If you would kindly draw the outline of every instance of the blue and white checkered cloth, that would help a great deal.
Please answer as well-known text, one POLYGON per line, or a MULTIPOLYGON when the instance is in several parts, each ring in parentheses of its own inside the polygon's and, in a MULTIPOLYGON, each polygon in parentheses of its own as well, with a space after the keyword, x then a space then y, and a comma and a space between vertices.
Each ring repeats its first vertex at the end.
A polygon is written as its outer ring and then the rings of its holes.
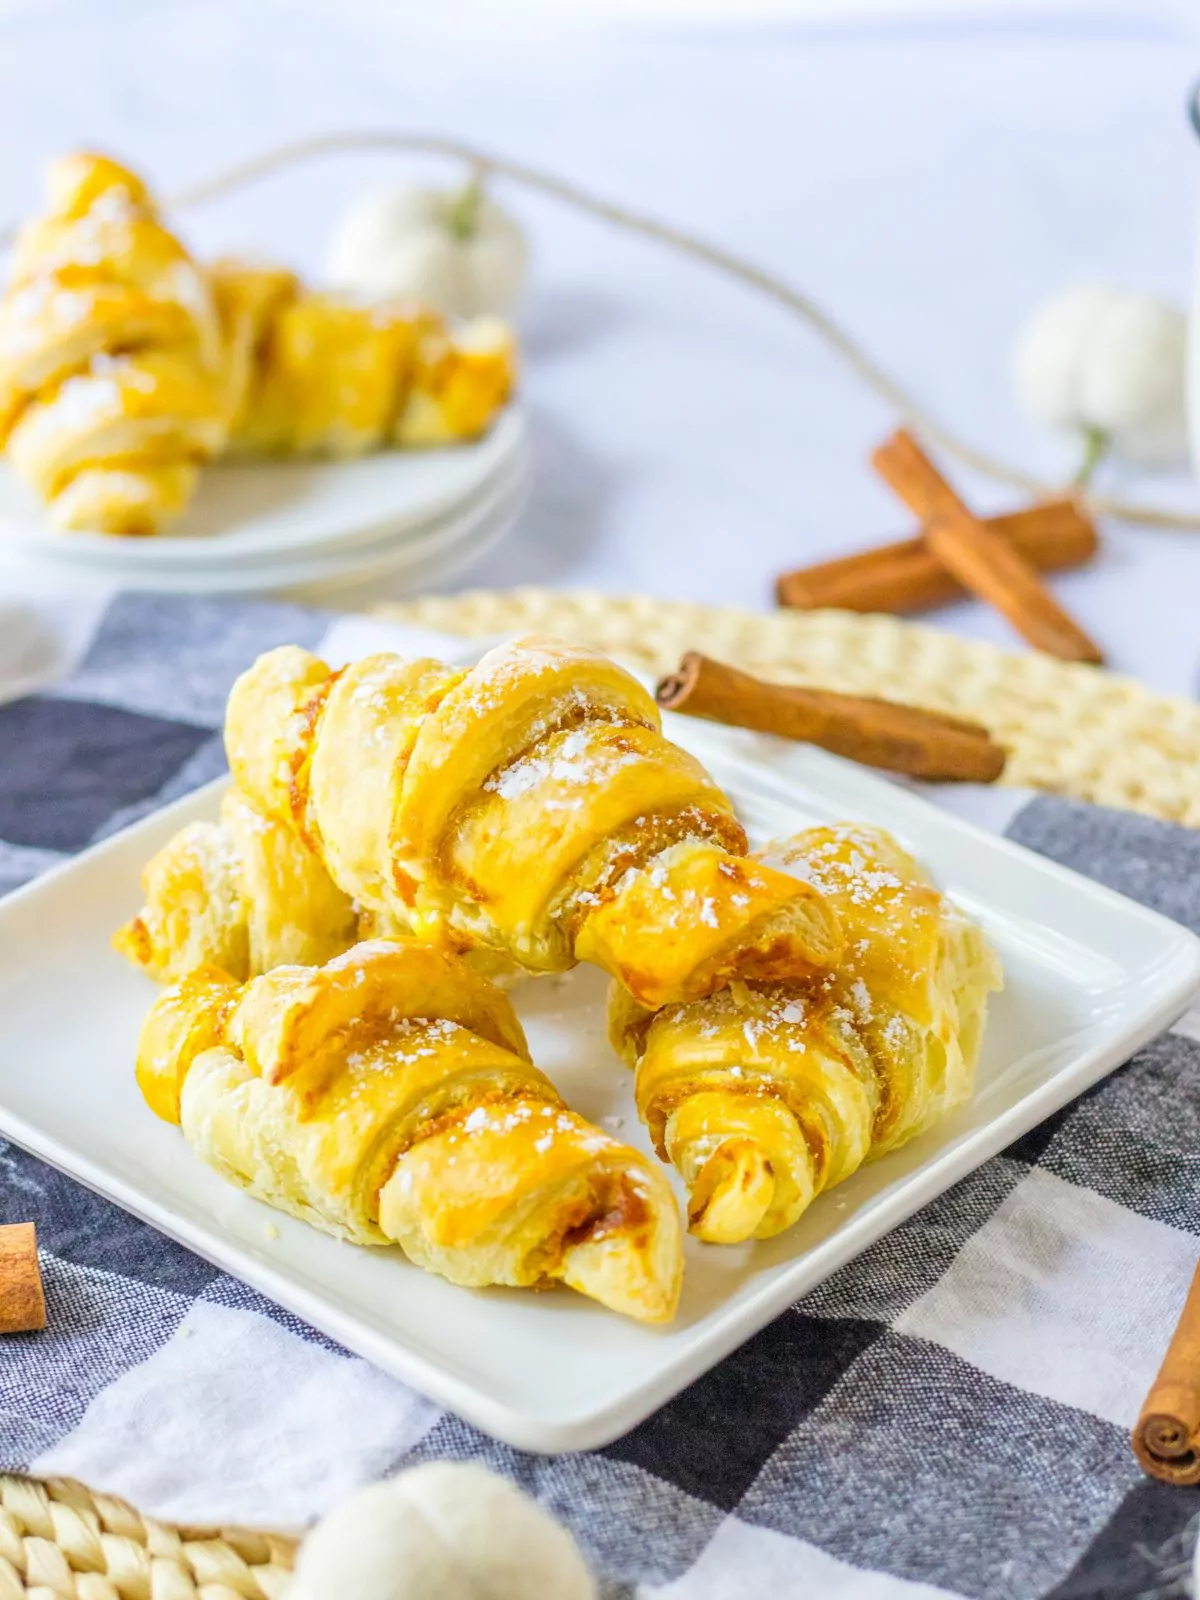
MULTIPOLYGON (((75 1476, 169 1518, 299 1525, 358 1483, 427 1458, 476 1458, 517 1480, 571 1526, 611 1596, 682 1600, 862 1596, 866 1600, 926 1600, 951 1595, 1020 1599, 1182 1595, 1200 1499, 1141 1478, 1126 1438, 1184 1297, 1200 1244, 1200 1028, 1188 1020, 851 1263, 622 1440, 598 1452, 540 1459, 494 1443, 144 1225, 13 1147, 0 1142, 0 1221, 37 1221, 50 1311, 47 1331, 0 1341, 0 1468, 75 1476)), ((223 770, 219 724, 229 683, 260 650, 288 640, 319 647, 332 619, 293 607, 124 597, 110 603, 74 671, 51 689, 0 705, 0 888, 10 888, 223 770)), ((1008 835, 1200 930, 1200 834, 1041 796, 1016 805, 1008 835)))

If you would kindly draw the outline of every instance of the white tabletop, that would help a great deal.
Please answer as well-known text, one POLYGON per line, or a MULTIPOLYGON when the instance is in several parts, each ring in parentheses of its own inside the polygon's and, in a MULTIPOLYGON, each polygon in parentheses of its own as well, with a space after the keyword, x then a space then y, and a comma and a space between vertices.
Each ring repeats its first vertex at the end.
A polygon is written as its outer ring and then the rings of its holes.
MULTIPOLYGON (((18 216, 35 203, 41 159, 81 141, 110 147, 169 189, 282 139, 340 125, 447 131, 559 172, 596 191, 692 228, 792 277, 965 436, 1048 477, 1069 472, 1073 453, 1018 416, 1008 375, 1014 330, 1038 299, 1075 279, 1109 279, 1189 299, 1200 151, 1184 120, 1184 95, 1200 68, 1200 16, 1191 0, 986 4, 761 0, 753 6, 666 0, 644 7, 592 0, 572 14, 476 4, 414 9, 346 0, 334 4, 58 0, 0 8, 0 214, 18 216)), ((461 580, 471 584, 547 583, 765 606, 780 569, 906 531, 910 520, 866 469, 866 453, 895 420, 801 325, 702 268, 540 199, 506 191, 532 233, 537 269, 523 329, 538 464, 534 500, 511 539, 461 580)), ((1200 536, 1110 527, 1102 561, 1060 581, 1060 592, 1119 667, 1163 688, 1194 694, 1200 681, 1200 536)), ((387 174, 451 172, 393 157, 331 159, 188 215, 184 230, 201 251, 250 247, 313 268, 341 204, 387 174)), ((1200 508, 1200 489, 1183 479, 1139 481, 1108 472, 1105 485, 1200 508)), ((1005 625, 979 607, 960 606, 938 620, 964 633, 1007 641, 1005 625)), ((1012 503, 1004 490, 958 475, 981 508, 1012 503)))

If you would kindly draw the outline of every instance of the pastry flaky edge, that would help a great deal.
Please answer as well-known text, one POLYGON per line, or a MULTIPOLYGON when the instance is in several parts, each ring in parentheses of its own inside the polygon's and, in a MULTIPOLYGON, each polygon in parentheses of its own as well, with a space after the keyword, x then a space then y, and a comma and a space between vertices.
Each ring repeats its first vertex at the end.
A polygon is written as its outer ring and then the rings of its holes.
MULTIPOLYGON (((333 882, 321 859, 293 828, 261 812, 235 785, 222 796, 218 819, 187 824, 150 858, 140 874, 144 905, 112 935, 113 948, 153 981, 173 984, 200 966, 217 966, 241 982, 283 965, 319 965, 365 939, 406 935, 410 930, 407 918, 381 907, 363 908, 333 882)), ((463 958, 472 969, 506 986, 524 976, 514 963, 484 948, 466 952, 463 958)))
POLYGON ((367 932, 355 905, 333 882, 319 859, 293 831, 261 813, 234 787, 222 797, 219 820, 189 823, 148 861, 141 876, 145 905, 113 935, 113 946, 132 963, 158 982, 175 982, 202 965, 217 966, 241 982, 285 964, 317 965, 346 950, 367 932))
POLYGON ((689 1229, 711 1243, 771 1237, 794 1224, 817 1195, 848 1178, 868 1159, 883 1155, 923 1132, 971 1096, 990 992, 1003 986, 1000 965, 981 930, 931 885, 922 869, 886 832, 859 824, 810 829, 761 853, 780 870, 800 876, 820 890, 839 916, 845 940, 845 954, 828 973, 779 983, 737 982, 720 995, 651 1012, 614 984, 610 998, 610 1038, 635 1073, 635 1101, 661 1156, 675 1165, 689 1190, 689 1229))
POLYGON ((236 681, 228 702, 224 737, 235 784, 264 815, 297 833, 355 904, 437 945, 491 951, 530 971, 563 971, 582 960, 602 966, 647 1006, 702 996, 736 977, 770 979, 829 964, 841 949, 837 917, 815 887, 748 857, 746 836, 728 799, 697 760, 664 737, 655 700, 631 674, 597 653, 563 641, 533 635, 492 649, 469 671, 381 652, 338 670, 297 646, 268 651, 236 681))
POLYGON ((160 1118, 179 1125, 195 1153, 222 1175, 258 1198, 337 1237, 370 1246, 396 1245, 417 1265, 461 1285, 542 1288, 562 1283, 625 1315, 650 1323, 669 1321, 677 1307, 682 1275, 682 1228, 675 1199, 661 1169, 568 1109, 550 1082, 531 1062, 524 1035, 509 1001, 498 988, 445 953, 410 939, 364 941, 320 967, 283 966, 242 986, 216 967, 201 968, 161 994, 142 1026, 136 1076, 146 1102, 160 1118))

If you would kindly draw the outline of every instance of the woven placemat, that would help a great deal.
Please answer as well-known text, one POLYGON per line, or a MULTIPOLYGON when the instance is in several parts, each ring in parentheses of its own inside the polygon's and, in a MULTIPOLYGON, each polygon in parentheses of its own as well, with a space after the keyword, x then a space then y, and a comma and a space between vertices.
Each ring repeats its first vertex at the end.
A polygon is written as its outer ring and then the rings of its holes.
POLYGON ((38 1481, 0 1474, 0 1600, 282 1600, 291 1575, 297 1541, 287 1537, 244 1530, 180 1528, 145 1518, 123 1501, 94 1492, 71 1480, 38 1481))
POLYGON ((427 597, 376 608, 379 614, 416 625, 468 636, 527 630, 554 632, 661 673, 675 666, 682 651, 694 647, 766 678, 900 700, 977 719, 1008 750, 1009 760, 1003 781, 1200 827, 1200 703, 1154 693, 1132 679, 1032 652, 1009 651, 887 616, 830 611, 758 613, 640 597, 613 597, 594 592, 527 588, 510 591, 475 591, 451 597, 427 597))

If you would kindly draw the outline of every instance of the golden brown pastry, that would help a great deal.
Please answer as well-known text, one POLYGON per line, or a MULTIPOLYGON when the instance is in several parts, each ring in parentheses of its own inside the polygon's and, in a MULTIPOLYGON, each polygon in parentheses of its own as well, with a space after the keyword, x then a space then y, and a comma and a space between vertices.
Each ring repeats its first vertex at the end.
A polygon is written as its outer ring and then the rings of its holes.
POLYGON ((209 274, 221 316, 227 353, 232 449, 241 454, 354 456, 391 444, 414 448, 460 442, 481 436, 511 395, 515 373, 515 345, 510 329, 495 319, 482 319, 452 333, 434 313, 407 305, 366 306, 337 296, 306 291, 291 273, 224 260, 209 274))
POLYGON ((492 650, 469 672, 388 654, 373 655, 336 673, 303 649, 287 647, 266 653, 235 683, 226 712, 226 746, 236 783, 262 812, 294 830, 324 862, 332 878, 360 907, 394 918, 430 942, 491 949, 532 971, 562 971, 582 959, 603 966, 647 1006, 703 996, 739 976, 767 981, 828 964, 841 948, 837 918, 815 887, 746 857, 746 838, 729 801, 697 761, 663 737, 655 701, 632 676, 594 651, 532 636, 492 650))
POLYGON ((216 309, 205 276, 159 219, 144 185, 131 173, 103 156, 81 153, 55 162, 49 171, 47 212, 23 228, 14 250, 7 289, 0 304, 0 438, 13 469, 46 503, 54 526, 119 534, 154 534, 185 506, 195 487, 198 466, 222 449, 225 438, 222 347, 216 309))
POLYGON ((705 1241, 727 1243, 772 1236, 791 1225, 818 1194, 851 1175, 865 1160, 893 1149, 930 1126, 970 1097, 989 991, 1001 986, 1000 967, 981 931, 931 886, 919 866, 886 833, 863 825, 811 829, 763 854, 773 865, 814 885, 837 911, 846 942, 844 955, 831 973, 793 982, 736 982, 722 994, 651 1013, 614 985, 610 1003, 610 1037, 636 1072, 636 1103, 661 1155, 675 1165, 689 1188, 689 1227, 705 1241))
POLYGON ((289 827, 263 814, 234 787, 223 796, 219 823, 195 822, 182 829, 147 863, 141 878, 146 905, 113 936, 114 947, 156 981, 172 982, 205 965, 218 966, 240 981, 285 964, 316 965, 349 948, 364 932, 352 900, 335 886, 321 861, 289 827))
MULTIPOLYGON (((363 939, 408 935, 411 924, 398 907, 359 907, 333 883, 322 861, 291 826, 263 814, 234 785, 223 795, 219 822, 189 823, 149 860, 141 876, 145 905, 113 935, 113 947, 153 980, 171 984, 201 966, 218 966, 242 982, 284 964, 318 965, 363 939)), ((463 958, 473 970, 507 987, 522 974, 520 968, 499 953, 482 948, 466 952, 463 958)))
POLYGON ((481 436, 512 395, 516 379, 516 344, 511 328, 496 316, 479 317, 454 331, 428 317, 420 325, 411 377, 393 427, 392 440, 403 448, 437 447, 481 436))
MULTIPOLYGON (((222 796, 219 822, 188 822, 142 869, 141 886, 147 903, 111 937, 115 951, 156 982, 172 984, 200 966, 220 966, 241 982, 289 963, 315 967, 363 939, 392 938, 410 933, 410 922, 397 910, 358 906, 337 887, 320 858, 289 825, 261 812, 234 785, 222 796)), ((463 956, 471 969, 507 987, 521 970, 493 950, 476 949, 463 956)))
POLYGON ((223 353, 225 385, 224 401, 228 430, 227 453, 237 455, 264 451, 276 431, 267 417, 258 424, 258 438, 252 432, 248 413, 251 393, 259 387, 258 373, 265 364, 268 334, 278 314, 296 299, 301 289, 299 278, 288 269, 253 265, 230 259, 221 260, 209 268, 207 275, 219 322, 223 353))
POLYGON ((363 942, 320 968, 284 966, 241 987, 216 968, 201 968, 162 995, 143 1026, 137 1065, 138 1086, 156 1115, 180 1125, 194 1151, 228 1179, 280 1209, 359 1245, 397 1245, 418 1265, 462 1285, 569 1286, 622 1313, 650 1322, 668 1321, 677 1306, 682 1270, 681 1226, 670 1186, 653 1163, 573 1114, 532 1062, 518 1021, 502 992, 446 955, 411 940, 363 942))

